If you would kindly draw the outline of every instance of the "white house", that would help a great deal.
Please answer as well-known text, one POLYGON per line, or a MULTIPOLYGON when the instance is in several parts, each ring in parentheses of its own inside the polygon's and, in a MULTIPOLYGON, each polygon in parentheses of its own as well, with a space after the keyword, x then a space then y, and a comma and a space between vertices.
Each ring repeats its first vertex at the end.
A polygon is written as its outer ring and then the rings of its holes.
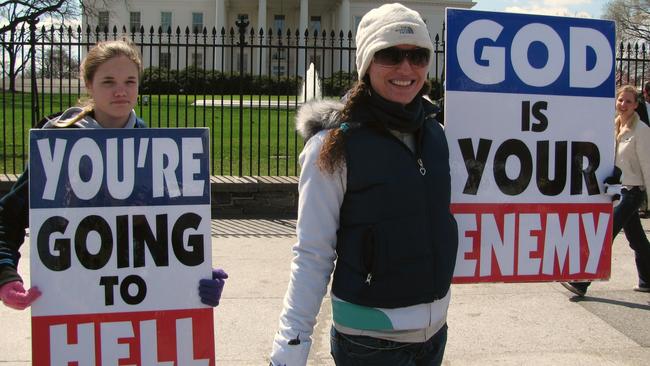
MULTIPOLYGON (((143 27, 147 36, 142 39, 149 41, 149 32, 153 28, 156 40, 163 44, 175 42, 176 29, 180 27, 183 42, 186 28, 200 33, 205 27, 210 38, 213 27, 218 35, 223 27, 229 36, 231 27, 237 32, 236 21, 241 18, 249 22, 248 35, 253 27, 256 36, 261 28, 267 37, 269 28, 277 38, 278 30, 285 36, 288 29, 293 35, 298 28, 302 36, 307 29, 312 36, 316 30, 321 35, 324 29, 328 35, 334 30, 337 36, 342 29, 347 39, 348 30, 354 33, 363 15, 372 8, 395 1, 334 0, 125 0, 116 1, 96 0, 83 0, 84 4, 94 10, 92 16, 84 16, 82 20, 83 28, 100 29, 117 27, 119 33, 125 27, 128 31, 137 30, 143 27), (165 33, 169 28, 173 32, 170 40, 165 33), (158 38, 159 27, 163 34, 162 38, 158 38)), ((230 53, 222 48, 188 47, 181 49, 173 47, 155 46, 151 52, 142 51, 146 65, 174 68, 193 64, 202 67, 229 70, 239 64, 241 54, 235 52, 234 57, 227 57, 230 53)), ((270 65, 272 74, 279 75, 289 73, 295 69, 297 74, 304 75, 305 65, 305 52, 302 48, 295 57, 290 51, 288 57, 282 53, 288 49, 246 49, 244 56, 245 69, 255 70, 258 65, 270 65), (283 60, 287 61, 276 64, 272 60, 283 60), (253 52, 252 62, 248 52, 253 52)), ((403 4, 419 12, 428 25, 432 39, 437 35, 443 40, 443 22, 446 7, 471 8, 476 4, 470 0, 404 0, 403 4)), ((338 65, 329 65, 327 59, 333 58, 318 52, 310 53, 306 59, 331 72, 342 69, 347 71, 348 65, 354 69, 354 55, 345 52, 337 53, 338 65)), ((261 73, 266 74, 268 67, 262 67, 261 73)), ((186 40, 191 43, 196 39, 191 36, 186 40)), ((197 43, 203 42, 199 36, 197 43)), ((302 40, 300 46, 306 45, 302 40)))

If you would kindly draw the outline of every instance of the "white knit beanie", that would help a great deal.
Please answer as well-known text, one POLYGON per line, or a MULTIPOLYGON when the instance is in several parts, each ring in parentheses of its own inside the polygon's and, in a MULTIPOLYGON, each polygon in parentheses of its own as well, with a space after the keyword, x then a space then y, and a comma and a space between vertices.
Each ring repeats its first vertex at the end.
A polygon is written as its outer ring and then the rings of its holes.
POLYGON ((433 45, 426 25, 418 13, 398 3, 383 5, 366 13, 361 20, 356 33, 356 63, 359 81, 363 78, 376 52, 380 50, 402 44, 407 44, 429 49, 430 53, 429 68, 433 59, 433 45))

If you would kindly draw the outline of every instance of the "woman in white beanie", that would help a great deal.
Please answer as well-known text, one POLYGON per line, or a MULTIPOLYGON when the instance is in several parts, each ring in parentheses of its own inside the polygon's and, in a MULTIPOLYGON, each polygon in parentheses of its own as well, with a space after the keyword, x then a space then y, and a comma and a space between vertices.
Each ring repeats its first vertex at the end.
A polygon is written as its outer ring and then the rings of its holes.
POLYGON ((333 325, 331 332, 331 352, 337 365, 438 365, 442 362, 447 336, 446 316, 450 298, 449 292, 457 250, 457 225, 449 210, 450 188, 448 149, 443 130, 434 117, 436 108, 422 97, 428 88, 426 78, 433 50, 428 30, 418 13, 399 4, 387 4, 368 12, 360 22, 356 37, 358 81, 348 93, 344 104, 330 101, 316 101, 302 106, 297 117, 297 127, 307 142, 300 157, 301 167, 297 235, 290 281, 271 355, 271 365, 306 365, 319 309, 333 271, 331 294, 333 325))

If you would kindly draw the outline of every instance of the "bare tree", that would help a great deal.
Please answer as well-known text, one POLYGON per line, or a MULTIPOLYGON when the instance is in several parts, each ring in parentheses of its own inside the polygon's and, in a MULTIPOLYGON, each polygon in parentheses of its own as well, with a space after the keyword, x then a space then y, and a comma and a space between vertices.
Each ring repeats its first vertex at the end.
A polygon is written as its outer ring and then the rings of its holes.
POLYGON ((30 45, 36 41, 34 34, 30 32, 30 27, 34 27, 42 17, 47 17, 64 24, 66 19, 78 18, 81 8, 78 0, 5 0, 0 3, 0 36, 2 40, 2 47, 5 54, 5 61, 2 65, 2 73, 9 78, 9 91, 16 91, 15 81, 18 75, 23 72, 34 50, 30 45))
POLYGON ((40 68, 40 76, 49 79, 62 78, 64 79, 77 78, 79 73, 79 67, 80 63, 78 57, 69 53, 65 48, 59 45, 43 50, 42 58, 42 64, 40 68))
POLYGON ((643 42, 648 43, 650 40, 650 0, 611 0, 606 4, 603 18, 616 21, 617 40, 624 42, 643 42))

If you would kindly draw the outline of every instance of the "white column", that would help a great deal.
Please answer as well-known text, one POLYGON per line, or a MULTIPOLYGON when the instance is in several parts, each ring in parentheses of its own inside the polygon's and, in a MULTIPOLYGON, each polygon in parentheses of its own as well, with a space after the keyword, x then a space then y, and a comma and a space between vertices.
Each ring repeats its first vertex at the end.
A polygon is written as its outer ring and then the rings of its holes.
MULTIPOLYGON (((267 44, 268 35, 267 22, 266 24, 267 14, 267 0, 258 0, 258 25, 255 33, 259 35, 260 29, 263 29, 264 35, 264 39, 263 44, 267 44)), ((268 57, 268 50, 260 48, 258 52, 259 57, 258 61, 262 64, 262 69, 261 74, 265 76, 268 71, 267 63, 268 57)), ((259 71, 259 62, 255 66, 259 71)), ((256 46, 260 44, 258 42, 256 46)))
MULTIPOLYGON (((300 35, 299 38, 300 39, 299 46, 305 46, 306 44, 304 37, 304 33, 307 28, 309 24, 308 10, 308 6, 309 0, 300 0, 300 7, 299 30, 300 35)), ((305 50, 299 50, 298 55, 298 75, 305 77, 305 71, 306 66, 305 63, 305 50)))
POLYGON ((341 0, 341 4, 339 8, 339 27, 344 33, 347 37, 347 33, 350 29, 350 0, 341 0))
MULTIPOLYGON (((339 20, 338 22, 340 30, 336 30, 336 37, 338 38, 341 29, 344 35, 344 41, 343 45, 346 46, 348 45, 347 40, 347 36, 349 31, 351 30, 350 25, 350 0, 341 0, 341 4, 339 8, 339 20)), ((348 70, 348 64, 352 56, 348 51, 343 51, 341 69, 347 72, 352 70, 348 70)), ((338 69, 338 65, 336 63, 332 68, 338 69)), ((350 65, 351 69, 354 69, 354 65, 350 65)))
MULTIPOLYGON (((214 69, 221 71, 227 70, 226 62, 225 58, 222 66, 222 48, 218 46, 222 44, 221 31, 223 27, 226 27, 226 13, 225 0, 216 0, 215 24, 215 28, 217 32, 217 46, 215 49, 215 62, 214 69)), ((228 35, 228 29, 226 29, 226 35, 228 35)), ((228 38, 225 38, 224 40, 224 41, 228 38)))

